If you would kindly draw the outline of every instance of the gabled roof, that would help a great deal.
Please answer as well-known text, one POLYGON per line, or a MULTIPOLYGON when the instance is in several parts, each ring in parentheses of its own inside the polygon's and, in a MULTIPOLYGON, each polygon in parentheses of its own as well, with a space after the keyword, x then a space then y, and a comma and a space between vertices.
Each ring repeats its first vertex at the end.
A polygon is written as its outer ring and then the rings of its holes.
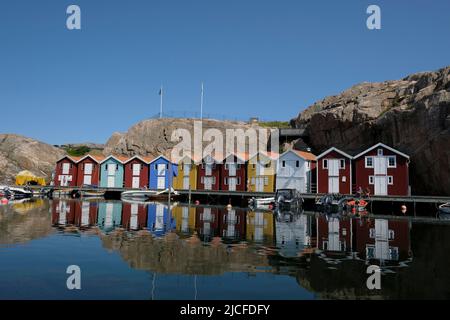
POLYGON ((202 162, 205 158, 210 157, 217 163, 222 163, 224 159, 224 155, 220 152, 214 152, 214 154, 209 154, 203 155, 202 160, 201 158, 202 162))
POLYGON ((144 156, 136 155, 124 161, 124 165, 125 164, 135 159, 138 159, 144 163, 149 164, 155 158, 148 156, 144 156))
POLYGON ((88 154, 80 158, 77 162, 77 163, 82 161, 88 158, 90 158, 96 162, 99 163, 101 163, 103 159, 104 160, 105 157, 103 156, 96 156, 88 154))
POLYGON ((289 153, 293 153, 298 156, 305 160, 310 161, 314 161, 316 160, 316 156, 313 154, 309 152, 296 150, 292 149, 289 149, 282 154, 281 153, 280 158, 289 153))
POLYGON ((125 162, 128 158, 129 157, 121 156, 114 155, 110 155, 106 157, 99 163, 103 163, 105 162, 109 159, 112 158, 121 163, 124 164, 124 160, 125 162))
POLYGON ((354 158, 350 155, 334 147, 331 147, 319 155, 318 154, 317 159, 319 159, 333 151, 334 151, 350 159, 352 159, 354 158))
POLYGON ((149 164, 152 163, 161 158, 165 159, 168 162, 173 164, 177 164, 173 162, 165 156, 164 155, 161 155, 157 156, 158 157, 152 159, 149 163, 149 164))
POLYGON ((68 155, 64 155, 64 156, 60 158, 56 161, 57 163, 64 159, 66 159, 66 158, 70 160, 75 163, 77 163, 81 158, 82 157, 77 157, 68 155))
POLYGON ((236 153, 232 153, 225 157, 224 160, 225 161, 230 157, 235 157, 244 162, 248 161, 249 157, 249 153, 245 152, 240 152, 236 153))
POLYGON ((297 150, 290 150, 295 153, 302 158, 309 161, 316 161, 317 159, 315 155, 310 152, 303 151, 297 150))
POLYGON ((380 143, 377 144, 367 149, 353 157, 354 159, 358 158, 363 155, 379 147, 382 147, 387 149, 407 159, 411 158, 409 156, 395 149, 384 144, 380 142, 380 143))
POLYGON ((179 159, 178 163, 185 162, 185 159, 189 159, 192 162, 199 162, 202 160, 194 155, 190 154, 187 154, 185 155, 179 159))
POLYGON ((255 157, 259 156, 263 155, 262 156, 271 160, 277 160, 279 157, 280 156, 279 153, 275 152, 264 152, 260 151, 258 152, 250 158, 249 157, 248 161, 252 161, 255 157))

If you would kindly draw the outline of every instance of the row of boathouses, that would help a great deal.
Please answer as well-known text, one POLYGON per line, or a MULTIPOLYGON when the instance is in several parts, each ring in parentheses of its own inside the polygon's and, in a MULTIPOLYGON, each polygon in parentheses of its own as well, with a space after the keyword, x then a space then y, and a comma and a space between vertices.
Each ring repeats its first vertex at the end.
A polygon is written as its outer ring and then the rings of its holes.
POLYGON ((161 155, 155 158, 138 156, 128 157, 111 155, 106 157, 87 155, 83 157, 66 156, 57 161, 54 178, 54 186, 80 187, 84 185, 98 186, 104 188, 165 189, 171 187, 176 189, 266 192, 273 192, 278 189, 296 189, 303 193, 334 193, 351 194, 361 189, 375 195, 396 195, 405 196, 410 195, 409 176, 409 156, 380 142, 353 156, 334 147, 329 149, 317 156, 308 151, 289 150, 281 154, 273 152, 261 152, 251 157, 246 153, 234 154, 225 157, 208 155, 199 160, 186 156, 176 163, 161 155))

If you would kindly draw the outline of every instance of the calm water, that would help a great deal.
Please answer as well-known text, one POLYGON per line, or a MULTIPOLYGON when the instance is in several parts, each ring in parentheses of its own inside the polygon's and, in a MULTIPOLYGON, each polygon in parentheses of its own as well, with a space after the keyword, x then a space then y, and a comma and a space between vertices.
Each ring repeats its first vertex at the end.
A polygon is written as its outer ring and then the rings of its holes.
POLYGON ((316 214, 259 212, 213 207, 190 207, 174 204, 152 203, 61 200, 39 200, 0 206, 0 299, 335 299, 450 298, 450 223, 439 221, 414 222, 407 219, 369 219, 336 217, 316 214), (371 263, 382 267, 381 290, 368 290, 366 286, 366 269, 371 263), (77 264, 81 269, 81 290, 68 290, 66 267, 77 264))

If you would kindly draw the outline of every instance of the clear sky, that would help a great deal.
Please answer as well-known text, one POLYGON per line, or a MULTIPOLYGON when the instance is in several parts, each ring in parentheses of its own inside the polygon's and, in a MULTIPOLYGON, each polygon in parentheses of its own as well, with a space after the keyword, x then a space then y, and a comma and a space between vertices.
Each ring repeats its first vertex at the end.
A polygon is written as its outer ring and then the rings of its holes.
POLYGON ((262 119, 289 120, 315 101, 339 92, 361 81, 381 81, 401 78, 411 73, 437 69, 450 64, 450 0, 419 1, 409 0, 381 1, 347 0, 343 1, 259 0, 134 0, 127 1, 106 0, 1 0, 0 5, 0 133, 17 133, 55 144, 90 141, 103 143, 115 131, 126 131, 132 124, 159 113, 159 85, 165 86, 164 107, 167 111, 176 110, 199 111, 201 81, 205 83, 204 112, 245 119, 257 115, 262 119), (366 9, 371 3, 381 6, 382 30, 368 30, 366 26, 366 9), (66 9, 72 3, 81 7, 82 30, 66 29, 66 9))

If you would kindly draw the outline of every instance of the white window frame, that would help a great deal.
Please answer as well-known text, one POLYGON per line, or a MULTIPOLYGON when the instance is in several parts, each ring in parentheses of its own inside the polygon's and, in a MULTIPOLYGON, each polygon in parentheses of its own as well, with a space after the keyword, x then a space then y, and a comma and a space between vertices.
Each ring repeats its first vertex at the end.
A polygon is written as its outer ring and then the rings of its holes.
POLYGON ((388 163, 387 167, 390 168, 396 168, 397 166, 396 156, 395 155, 393 156, 388 156, 388 163), (394 164, 392 165, 390 165, 389 161, 390 159, 394 159, 394 164))
POLYGON ((374 168, 374 157, 372 156, 366 156, 365 159, 365 168, 374 168), (371 159, 372 163, 369 167, 368 163, 368 159, 371 159))
POLYGON ((282 163, 281 167, 284 168, 286 167, 286 161, 284 160, 282 160, 282 163))
POLYGON ((346 167, 345 161, 346 160, 342 158, 340 159, 339 160, 339 169, 341 169, 345 170, 345 165, 346 167))
POLYGON ((224 185, 228 185, 228 177, 224 177, 224 185))
POLYGON ((322 165, 323 169, 328 169, 328 159, 323 159, 322 161, 322 165))
POLYGON ((383 156, 383 150, 384 149, 380 148, 378 149, 377 150, 377 155, 379 156, 383 156))
POLYGON ((267 186, 269 185, 269 177, 268 176, 264 176, 264 185, 267 186))
POLYGON ((375 182, 374 176, 369 176, 369 185, 374 185, 374 180, 375 182))

